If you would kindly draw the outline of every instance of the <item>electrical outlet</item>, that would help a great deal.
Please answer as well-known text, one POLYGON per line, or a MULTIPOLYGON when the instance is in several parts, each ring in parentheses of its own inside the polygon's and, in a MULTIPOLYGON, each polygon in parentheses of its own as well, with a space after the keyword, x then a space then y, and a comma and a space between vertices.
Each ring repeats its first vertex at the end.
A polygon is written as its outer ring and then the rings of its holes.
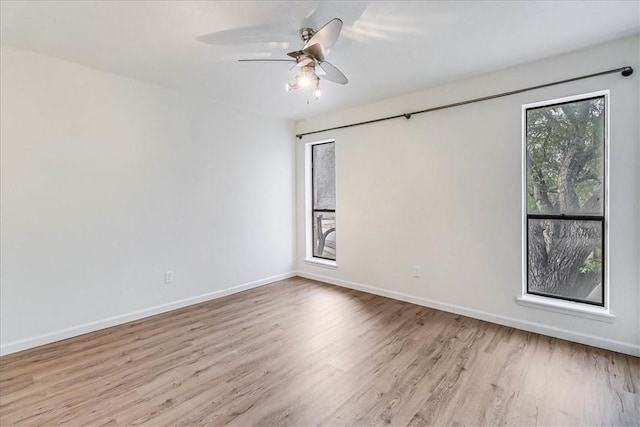
POLYGON ((421 267, 416 265, 414 265, 413 268, 413 277, 418 278, 420 277, 421 269, 421 267))
POLYGON ((166 271, 165 274, 165 283, 169 284, 170 283, 174 283, 174 272, 172 271, 166 271))

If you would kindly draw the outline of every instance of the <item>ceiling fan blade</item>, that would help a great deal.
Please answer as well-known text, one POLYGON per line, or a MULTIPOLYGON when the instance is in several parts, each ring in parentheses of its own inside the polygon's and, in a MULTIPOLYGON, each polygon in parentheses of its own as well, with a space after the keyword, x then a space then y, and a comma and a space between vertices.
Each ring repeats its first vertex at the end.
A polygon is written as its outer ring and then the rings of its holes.
POLYGON ((297 62, 295 60, 285 59, 240 59, 237 61, 242 62, 282 62, 293 63, 297 62))
POLYGON ((347 84, 348 80, 344 74, 333 65, 326 61, 322 61, 318 65, 322 70, 325 74, 318 75, 322 79, 331 81, 336 83, 343 84, 347 84))
MULTIPOLYGON (((322 0, 324 1, 304 2, 308 4, 314 4, 313 10, 306 16, 304 20, 300 22, 300 28, 306 27, 313 28, 319 28, 333 17, 336 16, 335 11, 336 11, 335 2, 322 0)), ((343 26, 350 26, 356 23, 366 10, 371 7, 372 2, 366 1, 340 1, 340 18, 343 22, 343 26)))
POLYGON ((275 24, 271 24, 239 28, 235 28, 209 33, 196 38, 201 42, 212 45, 232 45, 261 44, 281 48, 286 45, 285 49, 289 46, 289 42, 295 39, 296 34, 292 31, 287 30, 287 27, 280 23, 275 24))
POLYGON ((311 45, 306 45, 304 49, 302 50, 303 54, 306 54, 310 56, 316 60, 316 61, 320 62, 324 61, 325 57, 323 50, 320 45, 316 43, 311 45))
POLYGON ((334 18, 317 31, 308 41, 302 51, 315 44, 319 45, 322 52, 323 57, 329 56, 328 55, 335 44, 339 35, 343 25, 343 21, 338 18, 334 18))
POLYGON ((293 58, 298 58, 300 56, 304 55, 304 52, 300 50, 296 51, 294 51, 287 53, 287 55, 293 58))

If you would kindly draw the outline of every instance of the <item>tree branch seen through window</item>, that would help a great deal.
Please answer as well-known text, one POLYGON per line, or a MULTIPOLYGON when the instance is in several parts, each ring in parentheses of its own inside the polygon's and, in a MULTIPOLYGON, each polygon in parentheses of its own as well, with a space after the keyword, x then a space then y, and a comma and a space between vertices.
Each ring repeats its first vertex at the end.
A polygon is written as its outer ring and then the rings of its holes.
POLYGON ((604 188, 605 96, 591 98, 527 109, 526 114, 527 218, 527 291, 529 293, 604 306, 604 188))

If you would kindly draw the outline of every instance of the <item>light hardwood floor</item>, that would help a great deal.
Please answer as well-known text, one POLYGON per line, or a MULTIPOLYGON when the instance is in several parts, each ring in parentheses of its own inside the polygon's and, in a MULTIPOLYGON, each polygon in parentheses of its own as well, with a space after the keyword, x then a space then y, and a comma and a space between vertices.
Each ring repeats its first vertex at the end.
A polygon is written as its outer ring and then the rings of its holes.
POLYGON ((300 278, 293 278, 241 293, 0 358, 0 425, 223 425, 413 425, 640 425, 640 359, 334 286, 300 278))

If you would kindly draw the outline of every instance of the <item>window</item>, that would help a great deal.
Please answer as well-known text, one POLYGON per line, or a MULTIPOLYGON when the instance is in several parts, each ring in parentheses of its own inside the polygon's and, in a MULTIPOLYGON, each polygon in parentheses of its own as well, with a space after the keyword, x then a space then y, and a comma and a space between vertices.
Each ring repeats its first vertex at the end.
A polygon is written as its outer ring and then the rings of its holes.
POLYGON ((311 231, 311 249, 306 256, 336 261, 336 214, 335 169, 335 143, 332 141, 310 144, 310 154, 311 186, 310 191, 311 195, 310 224, 308 222, 308 231, 311 231))
POLYGON ((599 306, 605 306, 605 149, 607 130, 607 93, 600 93, 523 107, 525 119, 526 193, 526 293, 599 306))

